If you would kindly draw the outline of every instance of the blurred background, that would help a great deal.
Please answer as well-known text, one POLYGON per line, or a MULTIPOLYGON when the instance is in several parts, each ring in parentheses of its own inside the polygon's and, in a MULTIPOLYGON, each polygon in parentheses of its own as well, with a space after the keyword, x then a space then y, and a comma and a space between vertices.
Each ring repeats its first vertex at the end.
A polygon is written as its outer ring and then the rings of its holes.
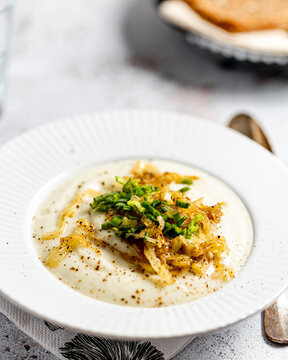
MULTIPOLYGON (((96 111, 140 108, 182 112, 225 125, 232 116, 239 112, 248 112, 258 119, 268 134, 277 155, 288 164, 287 138, 288 126, 288 66, 256 64, 227 59, 187 43, 182 34, 160 20, 156 11, 155 2, 151 0, 48 0, 27 0, 15 2, 8 68, 8 78, 5 101, 0 121, 0 144, 32 127, 71 115, 96 111)), ((261 332, 261 315, 257 316, 222 332, 197 338, 177 359, 191 359, 192 352, 198 360, 214 359, 284 359, 285 349, 269 344, 263 340, 261 332)), ((6 359, 57 359, 30 340, 0 314, 0 351, 6 359)))
POLYGON ((282 151, 287 120, 286 108, 288 104, 288 68, 283 66, 242 63, 219 58, 209 52, 187 44, 182 35, 162 22, 157 15, 154 0, 86 0, 85 2, 78 0, 47 1, 41 0, 17 1, 15 6, 8 73, 9 79, 4 113, 2 118, 0 138, 2 142, 20 132, 38 124, 73 114, 108 109, 135 108, 163 109, 189 113, 212 121, 224 123, 235 113, 243 110, 251 113, 263 122, 269 133, 273 134, 273 141, 277 146, 278 155, 288 162, 288 154, 282 151))

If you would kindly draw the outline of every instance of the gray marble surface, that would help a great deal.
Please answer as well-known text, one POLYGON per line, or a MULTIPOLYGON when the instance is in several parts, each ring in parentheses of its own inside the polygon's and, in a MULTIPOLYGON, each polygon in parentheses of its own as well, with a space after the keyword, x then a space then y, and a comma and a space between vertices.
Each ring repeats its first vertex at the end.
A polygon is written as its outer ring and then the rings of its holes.
MULTIPOLYGON (((61 0, 28 0, 16 3, 9 70, 9 81, 4 111, 0 123, 0 144, 34 126, 66 116, 100 110, 137 108, 161 109, 184 112, 224 125, 235 112, 244 111, 249 112, 259 119, 269 134, 275 150, 281 159, 288 164, 288 147, 287 143, 288 123, 288 68, 238 63, 221 59, 198 48, 187 45, 182 36, 158 20, 151 0, 61 0)), ((218 359, 266 359, 277 360, 288 359, 288 347, 273 345, 263 338, 261 314, 251 318, 229 328, 212 334, 200 336, 178 355, 174 360, 187 359, 209 360, 218 359)), ((0 314, 0 360, 28 359, 57 360, 50 354, 22 333, 4 316, 0 314)))

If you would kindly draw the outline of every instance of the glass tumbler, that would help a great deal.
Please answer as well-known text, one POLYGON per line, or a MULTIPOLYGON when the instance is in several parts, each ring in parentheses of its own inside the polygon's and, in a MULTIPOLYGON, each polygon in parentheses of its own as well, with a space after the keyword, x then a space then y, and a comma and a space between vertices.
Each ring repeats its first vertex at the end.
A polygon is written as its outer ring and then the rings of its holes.
POLYGON ((14 2, 14 0, 0 0, 0 113, 2 112, 3 108, 4 95, 5 91, 6 75, 6 69, 8 53, 9 44, 11 28, 11 23, 12 13, 14 2))

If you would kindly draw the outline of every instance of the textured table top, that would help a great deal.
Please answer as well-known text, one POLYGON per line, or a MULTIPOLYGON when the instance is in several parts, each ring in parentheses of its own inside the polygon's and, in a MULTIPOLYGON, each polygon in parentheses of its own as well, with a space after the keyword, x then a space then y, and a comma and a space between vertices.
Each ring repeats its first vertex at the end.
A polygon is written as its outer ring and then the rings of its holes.
MULTIPOLYGON (((142 108, 178 111, 194 115, 207 120, 225 124, 231 116, 240 111, 250 112, 259 120, 269 134, 276 153, 288 164, 288 146, 287 142, 288 124, 288 68, 270 67, 245 63, 241 64, 221 59, 203 50, 187 45, 181 35, 162 23, 157 17, 151 0, 61 0, 28 0, 16 3, 9 70, 9 84, 4 112, 0 124, 0 144, 34 126, 63 117, 76 114, 111 109, 142 108)), ((231 327, 212 334, 200 336, 189 345, 175 360, 196 359, 200 360, 227 359, 279 360, 288 358, 288 347, 274 345, 263 339, 261 314, 253 317, 231 327)), ((50 354, 22 333, 4 316, 0 315, 0 360, 26 359, 57 360, 50 354)))

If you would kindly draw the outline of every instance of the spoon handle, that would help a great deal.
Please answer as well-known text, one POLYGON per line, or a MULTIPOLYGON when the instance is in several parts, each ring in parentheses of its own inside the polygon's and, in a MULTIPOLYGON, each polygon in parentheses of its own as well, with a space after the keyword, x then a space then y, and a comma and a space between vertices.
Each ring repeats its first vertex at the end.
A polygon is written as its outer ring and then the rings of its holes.
MULTIPOLYGON (((287 295, 284 293, 278 297, 278 299, 270 306, 264 310, 264 329, 268 339, 274 342, 281 344, 288 344, 288 300, 287 295)), ((238 114, 232 118, 227 126, 247 136, 273 153, 272 148, 267 137, 257 122, 250 116, 246 114, 238 114)))
POLYGON ((281 294, 277 300, 270 306, 264 310, 264 329, 268 339, 274 342, 281 344, 288 344, 288 301, 287 297, 285 293, 281 294))

